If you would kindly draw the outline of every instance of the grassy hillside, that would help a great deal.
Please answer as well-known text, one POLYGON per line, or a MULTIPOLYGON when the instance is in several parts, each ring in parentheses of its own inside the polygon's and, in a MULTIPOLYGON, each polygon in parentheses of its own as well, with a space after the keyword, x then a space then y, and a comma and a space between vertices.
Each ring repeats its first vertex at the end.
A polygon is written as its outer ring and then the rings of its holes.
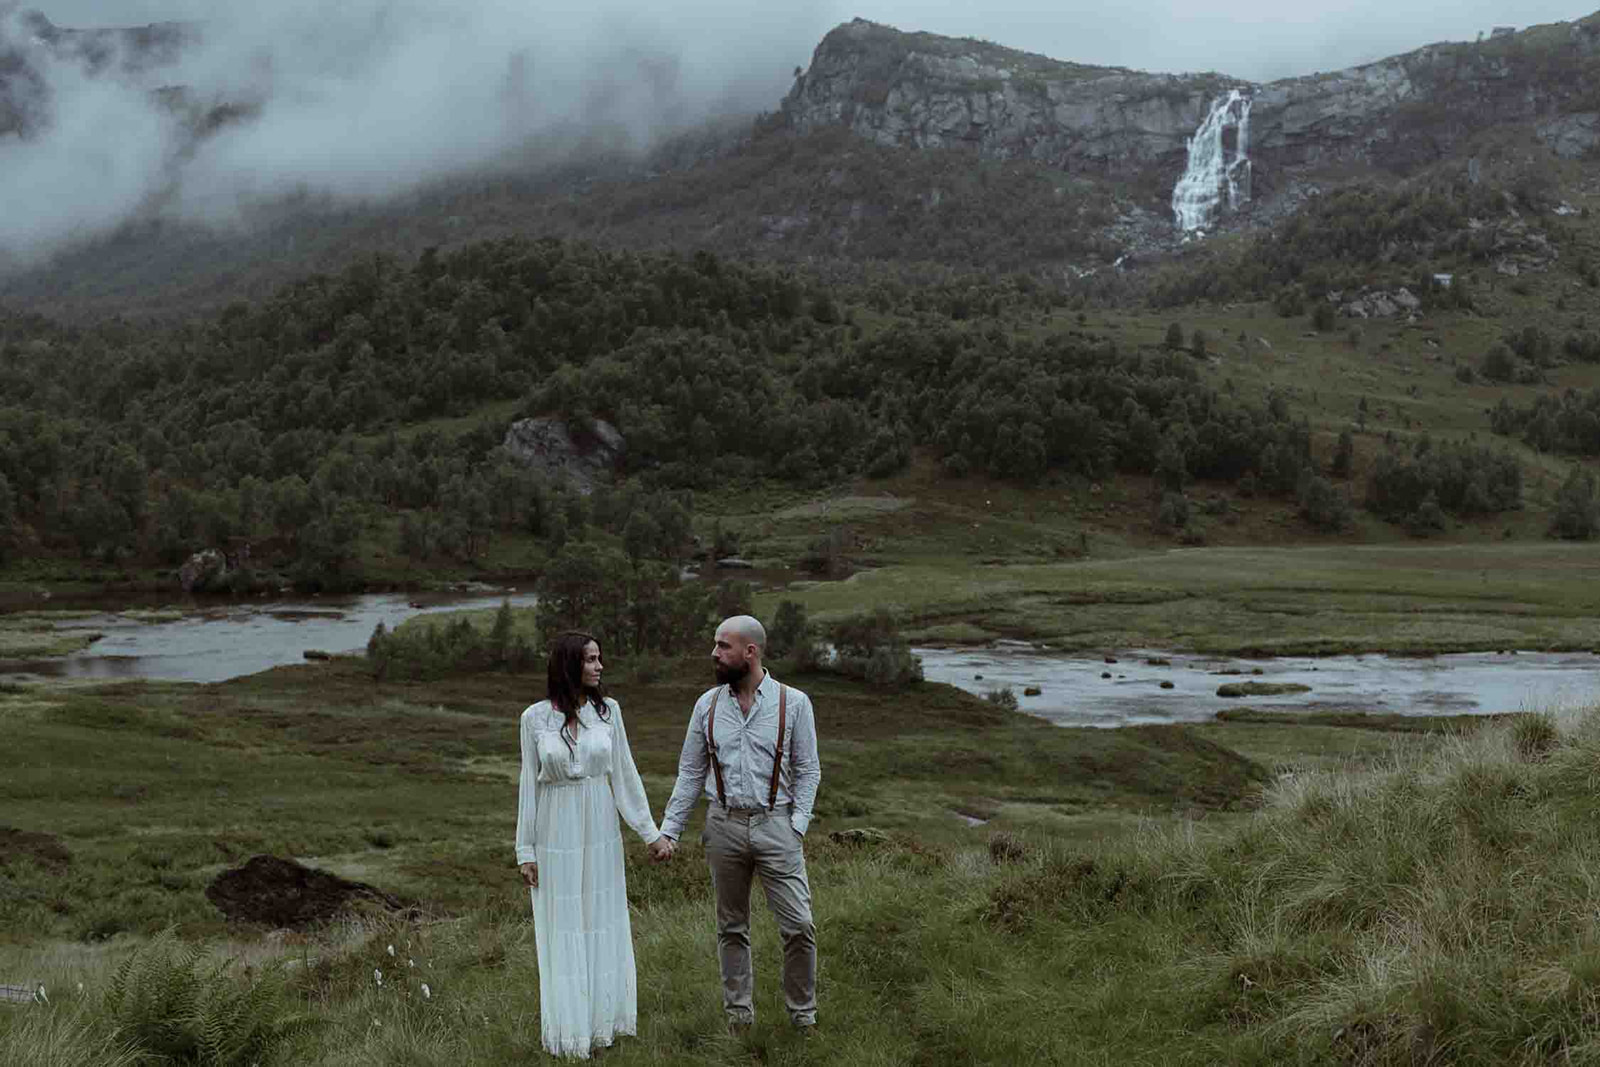
MULTIPOLYGON (((1520 716, 1469 734, 1392 735, 1308 725, 1220 724, 1204 732, 1267 753, 1285 771, 1254 813, 1222 814, 1259 785, 1262 770, 1185 730, 1064 731, 1006 716, 954 691, 928 686, 885 703, 840 683, 805 677, 823 718, 824 807, 809 846, 823 961, 822 1040, 801 1044, 783 1026, 774 972, 775 932, 763 915, 756 928, 761 1023, 745 1042, 726 1038, 720 1024, 706 878, 693 839, 674 866, 650 867, 631 849, 629 875, 640 969, 641 1036, 609 1054, 619 1062, 934 1063, 1491 1063, 1583 1060, 1596 1037, 1589 1012, 1594 800, 1586 782, 1600 736, 1594 717, 1520 716), (827 836, 852 825, 885 829, 886 837, 855 845, 827 836), (953 811, 994 820, 970 830, 953 811)), ((537 1053, 537 980, 525 903, 506 856, 513 782, 510 735, 526 682, 482 675, 441 686, 377 686, 337 663, 212 687, 108 687, 70 693, 12 692, 3 697, 15 738, 44 748, 7 792, 7 819, 55 840, 5 854, 8 946, 0 947, 0 976, 46 987, 49 1004, 0 1012, 0 1048, 8 1063, 118 1062, 119 1044, 150 1039, 168 1013, 196 1000, 226 1034, 255 1033, 260 1063, 496 1063, 537 1053), (411 921, 373 914, 305 932, 281 933, 221 923, 198 891, 221 866, 266 847, 294 853, 424 905, 411 921), (169 1004, 109 995, 123 965, 176 994, 169 1004), (143 934, 171 922, 199 941, 199 961, 143 934), (232 957, 234 969, 212 976, 208 959, 232 957)), ((618 680, 650 793, 660 801, 698 671, 671 670, 654 681, 618 680)))

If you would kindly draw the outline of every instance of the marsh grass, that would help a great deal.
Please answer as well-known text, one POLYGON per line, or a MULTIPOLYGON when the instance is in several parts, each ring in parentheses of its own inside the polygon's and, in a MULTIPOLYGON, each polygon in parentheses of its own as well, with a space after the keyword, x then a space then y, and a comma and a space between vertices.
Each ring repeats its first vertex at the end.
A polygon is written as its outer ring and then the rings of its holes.
POLYGON ((1600 648, 1600 624, 1588 606, 1584 577, 1600 567, 1593 555, 1579 546, 1519 543, 1423 547, 1395 546, 1187 549, 1151 555, 1054 563, 1025 562, 986 564, 956 557, 895 563, 839 581, 769 595, 802 602, 811 617, 827 621, 868 602, 896 611, 911 630, 959 641, 975 631, 1027 638, 1068 650, 1140 647, 1172 648, 1212 654, 1331 654, 1369 651, 1416 654, 1495 649, 1584 650, 1600 648))
MULTIPOLYGON (((630 846, 627 869, 639 971, 640 1033, 606 1054, 615 1063, 935 1064, 1510 1063, 1583 1062, 1599 1044, 1600 840, 1592 781, 1600 761, 1600 713, 1579 709, 1419 733, 1260 721, 1114 731, 1057 730, 943 686, 918 686, 890 700, 842 678, 783 675, 812 693, 822 725, 825 790, 808 851, 821 946, 823 1040, 801 1041, 787 1029, 777 983, 778 937, 769 916, 755 908, 758 1026, 745 1039, 728 1038, 721 1023, 708 878, 693 826, 675 863, 652 867, 630 846), (858 843, 828 835, 854 826, 880 831, 858 843), (990 825, 970 830, 953 812, 981 811, 990 825)), ((23 777, 3 783, 9 819, 59 836, 73 861, 53 872, 21 856, 0 862, 6 904, 0 980, 45 982, 51 1003, 0 1012, 0 1063, 119 1063, 163 1047, 169 1063, 205 1061, 150 1038, 183 1017, 222 1019, 231 1034, 276 1033, 252 1055, 267 1064, 493 1064, 541 1060, 532 924, 508 862, 517 680, 500 676, 378 686, 354 664, 201 687, 130 685, 50 693, 51 711, 21 727, 23 777), (371 911, 298 933, 221 922, 201 893, 211 874, 255 851, 283 851, 430 904, 411 919, 371 911), (114 995, 118 974, 155 989, 171 978, 182 997, 114 995), (448 738, 467 756, 426 760, 448 738)), ((616 681, 652 797, 664 795, 700 667, 655 665, 653 682, 616 681)))

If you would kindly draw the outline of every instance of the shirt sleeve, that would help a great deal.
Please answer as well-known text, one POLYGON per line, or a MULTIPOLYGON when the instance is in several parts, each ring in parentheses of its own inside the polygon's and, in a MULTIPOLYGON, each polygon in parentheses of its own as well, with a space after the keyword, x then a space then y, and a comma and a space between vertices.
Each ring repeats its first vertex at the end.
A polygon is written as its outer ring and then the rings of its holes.
POLYGON ((698 701, 691 716, 680 756, 675 786, 664 813, 661 829, 664 835, 676 841, 683 831, 689 815, 704 789, 710 763, 704 728, 705 717, 714 705, 715 689, 698 701))
POLYGON ((821 771, 814 712, 808 695, 797 707, 791 742, 791 765, 793 804, 790 820, 794 830, 803 836, 808 829, 821 779, 821 771))
POLYGON ((537 862, 534 837, 538 796, 538 748, 534 728, 536 716, 531 708, 523 713, 520 722, 521 750, 521 769, 519 781, 518 815, 515 839, 516 860, 518 864, 537 862))
POLYGON ((619 705, 608 700, 612 719, 613 741, 612 750, 613 758, 610 776, 614 800, 620 816, 646 844, 654 843, 662 834, 651 817, 646 792, 631 753, 619 705))

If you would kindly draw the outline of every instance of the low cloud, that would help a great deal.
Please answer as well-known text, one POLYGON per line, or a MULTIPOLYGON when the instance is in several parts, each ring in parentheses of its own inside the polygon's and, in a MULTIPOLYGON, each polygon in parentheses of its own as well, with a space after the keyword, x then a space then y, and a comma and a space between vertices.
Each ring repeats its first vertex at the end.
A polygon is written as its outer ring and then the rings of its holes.
POLYGON ((749 6, 729 0, 700 0, 688 10, 643 12, 615 2, 528 4, 521 0, 382 0, 234 2, 210 7, 193 40, 171 63, 140 67, 124 38, 107 45, 122 52, 92 62, 78 49, 36 41, 37 24, 0 0, 0 95, 26 104, 30 129, 0 139, 0 249, 16 261, 111 229, 142 212, 226 225, 256 203, 303 192, 360 200, 388 196, 440 178, 539 154, 541 145, 582 140, 622 149, 643 149, 664 135, 717 113, 746 114, 775 107, 827 24, 828 12, 805 3, 753 18, 749 6), (192 131, 225 104, 234 116, 197 141, 192 131))

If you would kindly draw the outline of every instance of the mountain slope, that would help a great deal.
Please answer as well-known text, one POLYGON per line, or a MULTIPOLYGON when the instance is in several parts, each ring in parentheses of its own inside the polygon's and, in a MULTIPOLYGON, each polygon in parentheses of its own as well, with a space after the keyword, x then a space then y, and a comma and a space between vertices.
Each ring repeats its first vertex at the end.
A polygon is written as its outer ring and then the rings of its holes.
POLYGON ((113 313, 181 314, 268 295, 276 285, 312 270, 331 271, 377 251, 401 256, 517 233, 580 237, 618 248, 675 249, 799 263, 852 273, 907 269, 1030 270, 1047 284, 1074 284, 1095 301, 1128 296, 1129 281, 1114 270, 1190 254, 1170 207, 1191 135, 1228 91, 1249 95, 1248 128, 1222 129, 1218 141, 1249 159, 1247 194, 1217 220, 1220 227, 1275 227, 1319 193, 1360 177, 1384 184, 1444 167, 1474 186, 1492 176, 1507 187, 1561 159, 1581 164, 1600 138, 1600 21, 1593 17, 1475 44, 1438 44, 1352 70, 1257 85, 1215 74, 1174 76, 1071 64, 980 42, 909 33, 857 20, 828 34, 777 113, 682 135, 645 158, 573 152, 570 146, 528 145, 517 163, 495 173, 441 182, 403 198, 354 205, 309 195, 251 209, 239 227, 216 231, 154 215, 62 254, 48 264, 0 278, 0 305, 69 317, 113 313))

